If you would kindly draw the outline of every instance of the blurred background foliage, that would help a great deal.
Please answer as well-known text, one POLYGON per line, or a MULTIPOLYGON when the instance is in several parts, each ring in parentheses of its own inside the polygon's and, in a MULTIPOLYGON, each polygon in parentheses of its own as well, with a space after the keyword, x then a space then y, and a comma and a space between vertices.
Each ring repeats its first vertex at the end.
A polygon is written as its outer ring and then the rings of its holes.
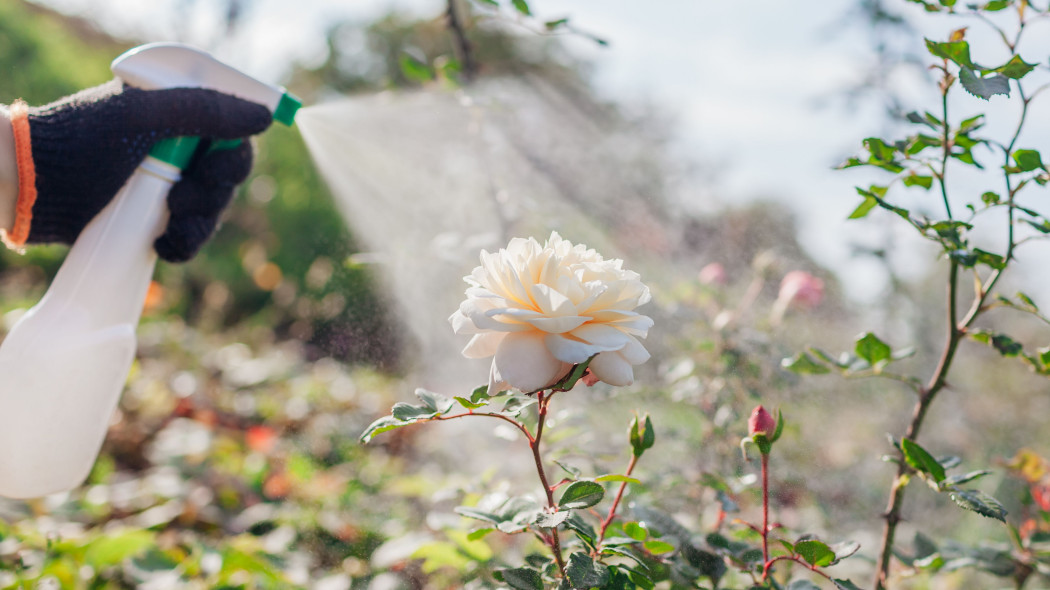
MULTIPOLYGON (((0 502, 0 587, 125 588, 401 588, 493 586, 486 567, 505 567, 533 547, 521 538, 467 540, 465 524, 451 507, 484 500, 484 491, 522 484, 490 433, 455 428, 401 429, 364 448, 356 440, 371 420, 410 395, 411 386, 396 379, 411 362, 411 344, 376 286, 375 268, 343 223, 296 130, 277 126, 256 140, 257 163, 213 241, 187 266, 161 265, 140 332, 139 356, 101 456, 86 487, 34 502, 0 502), (477 449, 469 466, 461 459, 464 448, 477 449)), ((837 380, 803 380, 780 369, 780 360, 817 341, 830 350, 848 350, 859 328, 833 277, 810 260, 798 245, 790 214, 773 205, 755 204, 706 217, 682 218, 663 200, 661 168, 655 164, 637 173, 650 180, 644 198, 674 246, 649 253, 673 260, 681 272, 658 285, 660 300, 648 311, 664 329, 644 385, 619 393, 596 389, 570 401, 557 417, 566 435, 554 444, 554 456, 602 474, 622 468, 623 432, 632 409, 644 406, 654 413, 659 451, 646 459, 633 500, 659 506, 700 534, 722 520, 721 508, 757 509, 752 466, 742 460, 737 447, 748 411, 756 401, 783 406, 790 422, 783 469, 775 471, 779 517, 788 527, 813 523, 872 547, 888 469, 879 463, 880 443, 912 401, 898 388, 868 381, 846 387, 837 380), (770 315, 781 276, 798 268, 823 277, 827 289, 819 307, 791 311, 781 324, 770 315), (696 273, 712 260, 723 265, 724 279, 702 282, 696 273), (604 449, 590 458, 573 453, 579 447, 604 449)), ((668 131, 657 121, 629 117, 589 93, 587 64, 572 60, 551 36, 510 32, 483 10, 467 10, 464 16, 477 72, 466 72, 445 18, 416 21, 393 14, 370 24, 334 23, 328 33, 329 56, 319 66, 291 71, 286 85, 309 103, 327 96, 463 84, 467 77, 541 75, 579 102, 633 133, 661 137, 668 131)), ((109 60, 140 41, 111 39, 85 22, 18 0, 0 0, 0 103, 19 97, 38 105, 110 79, 109 60)), ((992 351, 960 370, 959 380, 978 384, 958 396, 959 419, 931 427, 931 438, 976 465, 1009 456, 1028 441, 1015 412, 1001 412, 1007 397, 1031 416, 1047 415, 1046 402, 1026 398, 1043 383, 1020 371, 986 370, 1001 360, 992 351), (994 444, 974 443, 971 430, 988 431, 994 444), (982 387, 1001 395, 993 411, 982 387)), ((917 345, 916 367, 934 362, 937 321, 923 313, 938 292, 927 284, 895 284, 887 310, 865 310, 893 335, 893 346, 917 345)), ((41 295, 65 253, 62 247, 33 247, 24 254, 0 252, 0 302, 6 327, 41 295)), ((926 530, 946 534, 960 527, 955 511, 917 493, 910 511, 951 514, 926 530)), ((973 576, 948 574, 939 588, 973 588, 973 576)), ((971 518, 961 527, 977 535, 997 534, 971 518)), ((236 27, 239 2, 230 0, 227 25, 236 27)), ((882 16, 880 2, 860 2, 861 8, 882 16)), ((909 587, 928 588, 920 571, 909 587)), ((538 23, 540 32, 566 25, 538 23)))

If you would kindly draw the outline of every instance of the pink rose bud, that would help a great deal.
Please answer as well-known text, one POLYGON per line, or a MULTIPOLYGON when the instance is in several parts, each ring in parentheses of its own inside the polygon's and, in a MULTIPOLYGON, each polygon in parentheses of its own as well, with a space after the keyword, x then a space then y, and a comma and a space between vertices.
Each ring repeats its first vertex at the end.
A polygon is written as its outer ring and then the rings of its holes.
POLYGON ((699 272, 698 278, 700 282, 705 285, 715 285, 719 286, 727 284, 727 274, 722 264, 715 262, 704 266, 699 272))
POLYGON ((778 296, 778 303, 784 306, 794 303, 806 308, 812 308, 818 305, 822 300, 824 291, 824 282, 820 279, 805 271, 795 270, 786 274, 782 280, 778 296))
POLYGON ((768 438, 773 436, 776 430, 777 424, 775 418, 765 410, 763 406, 759 405, 753 411, 748 421, 749 435, 753 437, 760 434, 768 438))

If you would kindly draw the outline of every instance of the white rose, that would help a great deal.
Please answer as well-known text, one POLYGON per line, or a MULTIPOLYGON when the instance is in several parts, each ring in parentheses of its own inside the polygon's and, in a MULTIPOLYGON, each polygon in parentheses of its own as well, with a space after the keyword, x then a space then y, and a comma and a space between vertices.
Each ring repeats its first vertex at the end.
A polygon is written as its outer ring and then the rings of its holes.
POLYGON ((473 335, 462 353, 469 358, 494 357, 490 368, 489 391, 494 393, 512 387, 528 392, 544 389, 561 380, 573 366, 597 354, 588 367, 598 379, 612 385, 627 385, 633 382, 633 366, 647 361, 650 355, 638 339, 646 337, 653 319, 633 311, 650 300, 650 293, 637 273, 622 268, 622 259, 606 260, 592 249, 566 241, 554 232, 542 247, 535 239, 514 238, 506 248, 494 253, 481 251, 481 264, 463 279, 471 286, 466 290, 466 299, 449 319, 456 333, 473 335))

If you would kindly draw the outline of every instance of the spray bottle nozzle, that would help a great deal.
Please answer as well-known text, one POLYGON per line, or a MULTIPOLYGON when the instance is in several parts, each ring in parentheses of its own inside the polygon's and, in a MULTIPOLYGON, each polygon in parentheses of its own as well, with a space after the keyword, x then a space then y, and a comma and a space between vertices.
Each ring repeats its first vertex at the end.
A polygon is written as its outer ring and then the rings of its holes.
POLYGON ((293 124, 295 115, 302 105, 301 99, 286 91, 282 95, 278 103, 273 115, 274 120, 288 126, 293 124))

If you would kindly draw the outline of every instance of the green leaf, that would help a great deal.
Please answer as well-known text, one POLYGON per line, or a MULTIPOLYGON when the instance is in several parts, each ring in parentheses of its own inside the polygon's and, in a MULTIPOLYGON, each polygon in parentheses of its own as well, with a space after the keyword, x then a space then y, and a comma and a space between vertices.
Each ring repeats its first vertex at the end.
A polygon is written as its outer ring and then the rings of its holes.
POLYGON ((835 585, 837 590, 863 590, 857 586, 848 579, 834 579, 832 580, 835 585))
POLYGON ((951 495, 951 499, 958 505, 963 508, 977 513, 984 516, 1004 522, 1007 512, 999 501, 989 495, 977 490, 955 490, 951 495))
POLYGON ((470 532, 466 537, 468 541, 476 541, 480 540, 489 534, 495 531, 497 529, 490 527, 480 528, 470 532))
POLYGON ((1018 291, 1015 296, 1034 311, 1038 311, 1038 307, 1032 299, 1026 294, 1022 292, 1018 291))
POLYGON ((638 479, 624 475, 618 474, 607 474, 594 478, 595 482, 603 483, 608 482, 625 482, 635 484, 642 484, 638 479))
POLYGON ((645 542, 643 545, 647 551, 655 555, 658 555, 672 552, 675 550, 675 546, 666 542, 658 540, 651 540, 645 542))
POLYGON ((628 522, 623 525, 623 531, 627 536, 636 541, 643 541, 647 538, 648 534, 645 528, 641 526, 636 522, 628 522))
POLYGON ((421 400, 428 409, 432 410, 438 414, 443 414, 450 411, 454 404, 453 400, 441 394, 420 388, 415 390, 415 395, 421 400))
POLYGON ((438 412, 428 407, 416 406, 401 402, 393 406, 391 413, 392 417, 403 422, 410 422, 422 419, 427 419, 436 416, 438 412))
POLYGON ((992 205, 996 204, 1000 202, 1000 196, 994 192, 989 191, 985 192, 981 195, 982 202, 986 205, 992 205))
POLYGON ((523 15, 528 16, 532 16, 531 10, 526 0, 512 0, 512 4, 517 11, 523 15))
POLYGON ((944 480, 946 476, 944 467, 929 453, 921 446, 907 438, 901 438, 901 448, 906 462, 913 468, 920 472, 930 475, 935 482, 939 483, 944 480))
POLYGON ((977 470, 964 474, 947 477, 943 483, 947 486, 959 485, 970 482, 990 474, 993 472, 986 470, 977 470))
POLYGON ((578 538, 589 547, 594 548, 595 546, 596 533, 592 526, 585 521, 578 513, 573 512, 565 522, 566 526, 575 532, 578 538))
POLYGON ((604 487, 599 484, 591 481, 576 481, 569 485, 564 492, 561 497, 558 504, 559 508, 565 510, 586 508, 594 505, 601 501, 605 493, 604 487))
POLYGON ((863 144, 874 160, 883 161, 892 161, 895 151, 893 147, 880 138, 870 137, 863 140, 863 144))
POLYGON ((844 541, 831 546, 830 547, 835 555, 835 563, 836 563, 853 555, 860 549, 860 544, 852 541, 844 541))
POLYGON ((457 513, 463 516, 495 524, 499 523, 501 519, 496 514, 480 510, 472 507, 458 506, 453 510, 457 513))
POLYGON ((865 197, 863 202, 848 216, 848 219, 858 219, 866 217, 878 204, 878 200, 873 197, 865 197))
POLYGON ((992 70, 1012 79, 1021 79, 1034 69, 1036 65, 1027 63, 1018 55, 1014 55, 1007 63, 992 70))
POLYGON ((557 460, 553 460, 553 462, 574 479, 579 479, 582 473, 580 469, 557 460))
MULTIPOLYGON (((971 94, 979 98, 986 100, 997 94, 1009 96, 1010 92, 1009 81, 1007 77, 998 74, 986 77, 978 77, 973 70, 967 67, 963 67, 960 71, 960 81, 964 89, 971 94)), ((960 155, 956 155, 957 158, 962 159, 960 155)))
POLYGON ((976 248, 973 251, 976 256, 979 263, 985 264, 994 269, 1002 269, 1006 267, 1006 261, 1003 256, 980 249, 976 248))
POLYGON ((568 391, 574 388, 577 382, 582 378, 588 367, 591 361, 594 357, 593 356, 584 362, 576 365, 573 368, 564 378, 550 387, 551 391, 568 391))
POLYGON ((802 579, 796 579, 790 583, 786 586, 785 590, 821 590, 819 586, 815 584, 808 580, 802 579))
POLYGON ((931 176, 911 174, 904 177, 902 181, 904 185, 909 187, 914 186, 919 186, 927 190, 931 188, 933 183, 933 177, 931 176))
POLYGON ((936 42, 926 39, 926 45, 929 52, 936 57, 949 60, 960 66, 960 68, 973 70, 979 68, 971 61, 969 44, 965 41, 943 42, 936 42))
POLYGON ((1011 155, 1014 161, 1022 172, 1032 171, 1038 169, 1045 169, 1045 166, 1042 162, 1040 152, 1029 149, 1021 149, 1016 151, 1011 155))
POLYGON ((483 401, 480 403, 475 403, 461 396, 457 396, 452 398, 460 404, 460 405, 469 410, 474 410, 483 407, 487 405, 487 400, 483 401))
POLYGON ((815 539, 799 540, 794 546, 795 552, 801 556, 808 564, 818 567, 824 567, 831 564, 835 559, 835 554, 827 544, 815 539))
POLYGON ((568 18, 555 19, 557 20, 545 21, 544 26, 547 31, 552 31, 567 24, 569 20, 568 18))
POLYGON ((566 569, 566 575, 573 589, 586 590, 596 587, 600 588, 608 582, 610 575, 608 568, 602 564, 596 563, 584 553, 577 552, 571 554, 566 569))
POLYGON ((155 533, 148 530, 133 529, 117 532, 112 532, 93 540, 85 546, 84 562, 97 570, 117 565, 127 559, 143 553, 155 543, 155 533))
POLYGON ((570 511, 566 510, 562 510, 554 513, 541 512, 535 523, 536 526, 543 528, 554 528, 566 521, 570 514, 570 511))
POLYGON ((855 347, 855 351, 858 356, 866 361, 873 367, 883 364, 891 359, 892 349, 872 333, 869 332, 864 334, 856 340, 855 347))
POLYGON ((540 572, 528 567, 498 570, 494 572, 495 577, 500 581, 505 583, 514 590, 543 590, 544 586, 540 572))
POLYGON ((411 81, 420 82, 425 82, 433 79, 433 72, 429 66, 408 53, 402 53, 399 60, 400 69, 404 76, 411 81))
POLYGON ((830 369, 826 366, 817 362, 813 357, 806 352, 801 352, 793 357, 784 359, 780 362, 782 367, 797 374, 825 374, 830 373, 830 369))
POLYGON ((649 415, 645 414, 644 421, 640 421, 636 414, 629 428, 629 440, 632 447, 632 452, 635 457, 640 457, 644 452, 655 444, 655 432, 649 415))
POLYGON ((980 10, 990 12, 1000 11, 1010 6, 1014 0, 992 0, 980 6, 980 10))

